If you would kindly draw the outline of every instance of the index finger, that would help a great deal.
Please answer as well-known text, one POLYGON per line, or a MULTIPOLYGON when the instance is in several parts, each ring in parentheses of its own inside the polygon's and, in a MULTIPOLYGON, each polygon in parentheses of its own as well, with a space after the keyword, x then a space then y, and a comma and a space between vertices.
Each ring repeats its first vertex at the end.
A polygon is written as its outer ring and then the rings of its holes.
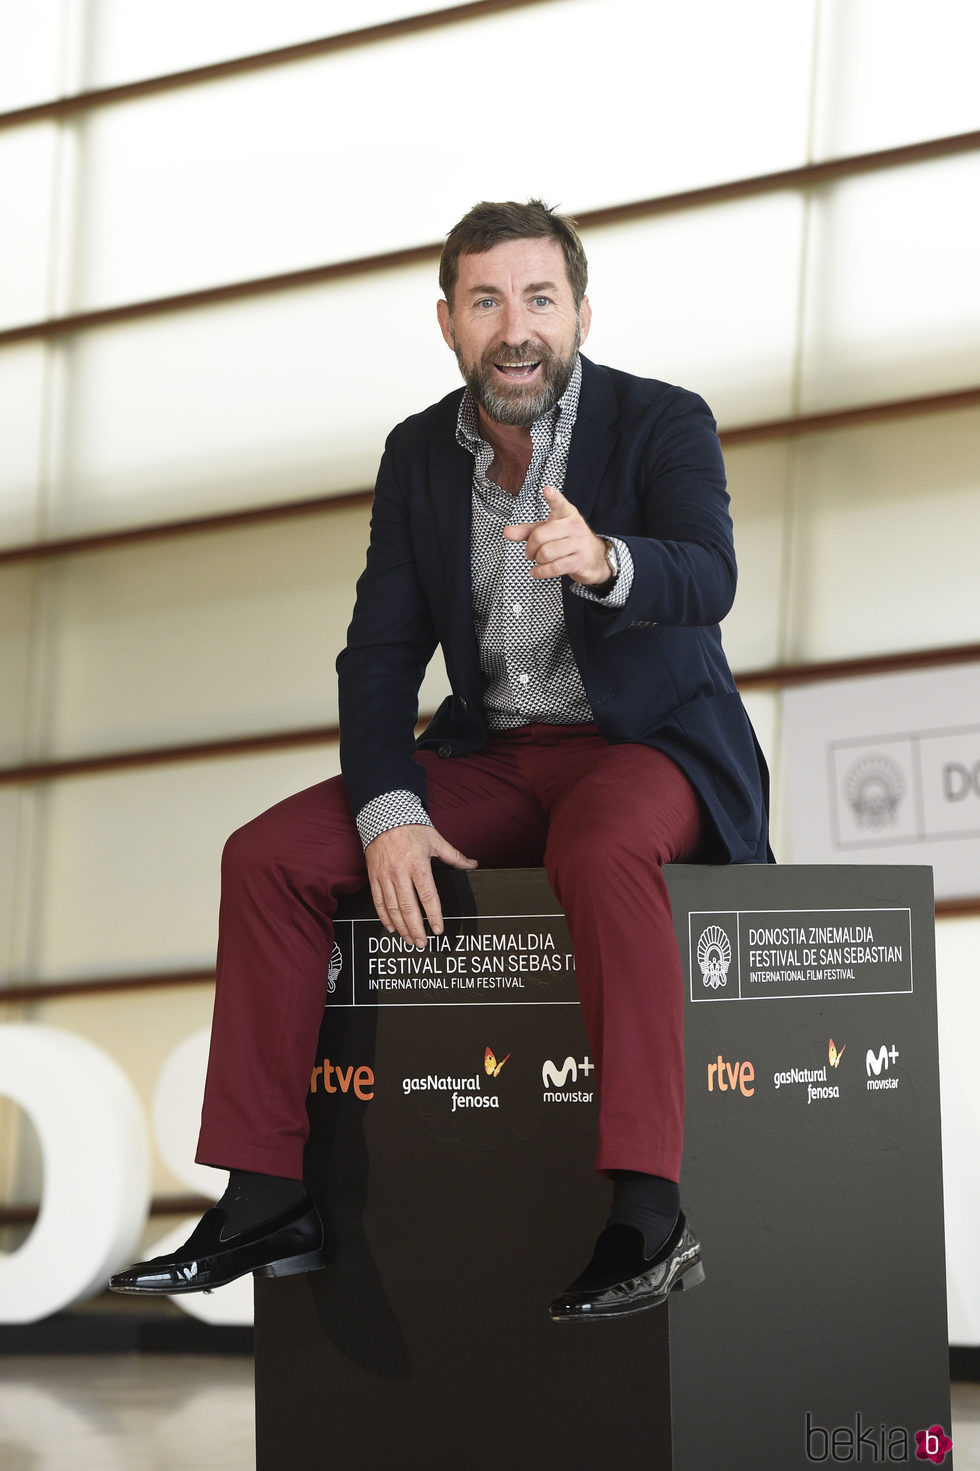
POLYGON ((413 874, 415 889, 431 928, 434 934, 441 934, 443 929, 443 916, 438 892, 430 864, 426 867, 425 871, 413 874))
POLYGON ((550 517, 561 518, 572 514, 575 509, 572 504, 557 487, 547 485, 543 487, 543 492, 550 509, 550 517))
POLYGON ((427 943, 423 919, 416 898, 416 885, 412 876, 400 873, 385 881, 384 894, 387 910, 398 933, 404 940, 422 949, 427 943))

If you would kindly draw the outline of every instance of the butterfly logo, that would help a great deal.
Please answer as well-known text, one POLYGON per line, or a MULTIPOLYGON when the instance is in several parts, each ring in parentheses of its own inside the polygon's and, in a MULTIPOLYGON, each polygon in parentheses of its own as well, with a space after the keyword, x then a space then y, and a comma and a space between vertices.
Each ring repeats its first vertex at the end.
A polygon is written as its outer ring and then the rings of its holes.
POLYGON ((846 1044, 843 1044, 838 1050, 832 1038, 829 1041, 829 1065, 834 1068, 838 1067, 843 1053, 846 1049, 846 1044))
POLYGON ((511 1054, 509 1053, 498 1062, 491 1048, 488 1046, 485 1051, 484 1063, 485 1071, 488 1076, 496 1078, 511 1054))

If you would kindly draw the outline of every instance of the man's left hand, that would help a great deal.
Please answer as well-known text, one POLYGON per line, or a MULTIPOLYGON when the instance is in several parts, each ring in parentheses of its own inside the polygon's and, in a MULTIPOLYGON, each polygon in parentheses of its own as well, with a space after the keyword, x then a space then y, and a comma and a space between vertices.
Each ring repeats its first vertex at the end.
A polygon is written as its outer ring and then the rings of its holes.
POLYGON ((608 581, 611 575, 603 541, 593 533, 575 506, 557 489, 547 486, 542 490, 551 510, 546 521, 505 527, 502 534, 511 541, 526 541, 526 557, 538 565, 531 568, 530 576, 537 578, 550 578, 566 575, 586 586, 597 586, 608 581))

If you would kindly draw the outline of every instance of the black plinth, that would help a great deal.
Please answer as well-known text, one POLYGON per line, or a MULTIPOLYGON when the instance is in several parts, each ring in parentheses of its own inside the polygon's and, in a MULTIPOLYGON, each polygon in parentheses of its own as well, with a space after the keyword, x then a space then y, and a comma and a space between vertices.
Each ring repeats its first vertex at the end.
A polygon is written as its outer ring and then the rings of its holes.
POLYGON ((582 1267, 606 1212, 608 1185, 592 1174, 596 1090, 577 1004, 568 931, 542 874, 534 870, 443 876, 446 937, 419 954, 387 939, 367 904, 354 901, 341 925, 313 1082, 308 1177, 337 1230, 336 1265, 311 1277, 256 1282, 257 1471, 323 1463, 343 1466, 508 1467, 779 1471, 816 1464, 915 1464, 915 1431, 949 1423, 931 874, 912 868, 676 868, 668 878, 686 972, 687 1140, 682 1198, 703 1243, 707 1282, 663 1309, 614 1324, 552 1325, 545 1304, 582 1267))

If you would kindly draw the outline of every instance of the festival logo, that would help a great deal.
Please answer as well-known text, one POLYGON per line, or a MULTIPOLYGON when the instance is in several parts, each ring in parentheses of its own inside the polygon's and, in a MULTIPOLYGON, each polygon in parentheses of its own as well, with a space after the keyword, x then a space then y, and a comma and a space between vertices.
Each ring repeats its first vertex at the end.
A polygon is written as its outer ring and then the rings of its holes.
POLYGON ((726 986, 728 981, 728 971, 732 957, 732 946, 726 933, 719 925, 712 925, 705 928, 698 942, 696 953, 698 964, 701 971, 703 985, 716 991, 720 988, 726 986))
POLYGON ((899 765, 890 757, 879 752, 860 758, 851 765, 844 778, 843 795, 859 826, 864 829, 879 830, 895 825, 900 804, 905 793, 905 778, 899 765))
POLYGON ((327 991, 331 994, 336 993, 337 982, 343 966, 343 956, 339 943, 334 942, 328 967, 327 991))

